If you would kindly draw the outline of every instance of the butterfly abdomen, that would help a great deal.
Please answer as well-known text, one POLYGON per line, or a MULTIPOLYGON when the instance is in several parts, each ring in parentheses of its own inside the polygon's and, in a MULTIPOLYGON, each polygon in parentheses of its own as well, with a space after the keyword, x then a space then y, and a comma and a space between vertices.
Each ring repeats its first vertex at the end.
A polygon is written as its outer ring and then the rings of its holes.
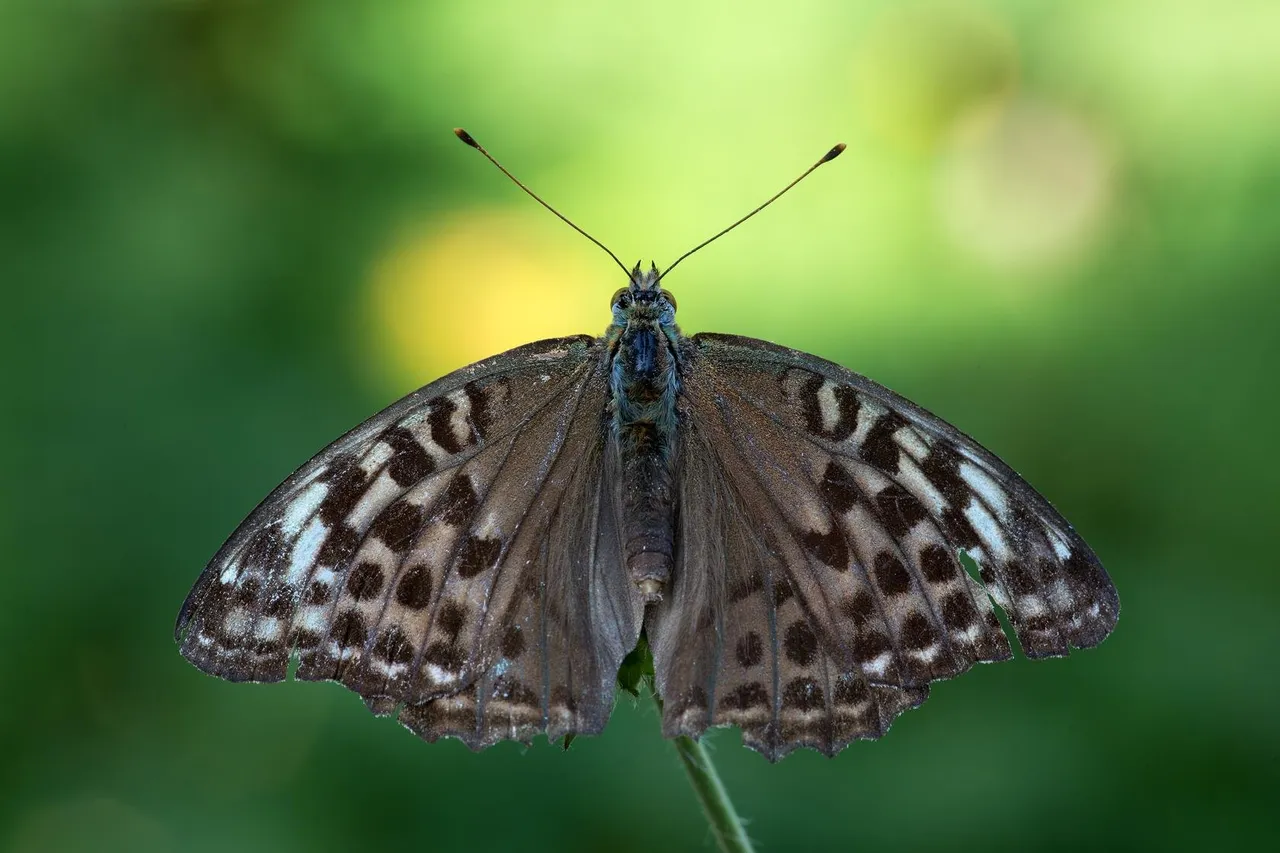
POLYGON ((657 600, 670 579, 674 546, 674 510, 673 473, 674 449, 677 438, 676 398, 679 391, 678 361, 675 342, 678 332, 669 333, 656 322, 636 321, 616 333, 611 348, 611 397, 613 432, 622 465, 624 555, 630 577, 648 600, 657 600))

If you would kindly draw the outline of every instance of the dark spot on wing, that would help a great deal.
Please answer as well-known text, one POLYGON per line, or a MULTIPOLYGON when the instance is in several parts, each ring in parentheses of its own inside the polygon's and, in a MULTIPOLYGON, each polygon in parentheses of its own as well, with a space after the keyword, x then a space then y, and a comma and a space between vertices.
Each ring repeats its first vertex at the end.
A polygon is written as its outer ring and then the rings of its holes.
POLYGON ((310 630, 298 628, 291 633, 289 640, 289 644, 301 650, 312 649, 318 646, 320 641, 320 635, 310 630))
POLYGON ((404 606, 414 610, 420 610, 426 607, 431 600, 432 586, 432 579, 430 571, 427 567, 420 565, 409 568, 401 578, 396 588, 396 600, 404 606))
POLYGON ((917 498, 899 484, 892 483, 876 495, 875 504, 877 512, 889 534, 897 540, 909 532, 913 526, 927 515, 926 509, 917 498))
POLYGON ((938 634, 935 628, 925 616, 918 612, 913 612, 907 616, 903 623, 902 630, 902 641, 905 648, 915 651, 922 651, 936 644, 938 639, 938 634))
POLYGON ((488 397, 489 391, 480 389, 474 381, 464 386, 464 390, 469 402, 470 419, 479 440, 483 441, 486 437, 491 424, 491 413, 488 407, 488 397))
POLYGON ((803 534, 801 541, 806 550, 825 564, 835 569, 844 569, 848 567, 849 555, 848 546, 843 533, 839 526, 833 522, 832 529, 826 533, 821 533, 814 531, 809 531, 803 534))
POLYGON ((1052 632, 1054 628, 1054 620, 1049 614, 1040 614, 1035 616, 1027 616, 1021 617, 1019 627, 1024 631, 1036 633, 1045 633, 1052 632))
POLYGON ((960 548, 965 549, 980 545, 980 538, 968 520, 959 509, 953 506, 945 509, 942 515, 942 520, 944 529, 955 544, 960 548))
POLYGON ((455 403, 447 397, 442 397, 432 402, 428 418, 432 440, 447 453, 451 455, 459 453, 467 446, 459 441, 453 430, 451 421, 457 407, 455 403))
POLYGON ((833 702, 838 705, 861 705, 870 698, 870 691, 865 680, 852 674, 843 674, 836 679, 833 694, 833 702))
POLYGON ((317 510, 317 514, 323 523, 332 528, 342 522, 365 494, 369 484, 369 477, 350 456, 333 460, 331 470, 325 481, 329 487, 317 510))
POLYGON ((760 706, 768 706, 768 694, 764 685, 758 682, 751 682, 740 685, 728 693, 720 703, 722 707, 733 710, 743 710, 760 706))
POLYGON ((834 460, 828 462, 821 482, 819 486, 819 491, 825 503, 831 508, 832 512, 838 515, 845 513, 856 504, 859 491, 856 483, 844 467, 834 460))
POLYGON ((309 586, 304 597, 304 603, 308 605, 321 605, 329 603, 333 597, 333 587, 329 584, 323 583, 319 581, 313 581, 309 586))
POLYGON ((854 594, 843 599, 840 606, 842 613, 859 627, 866 623, 876 610, 876 606, 872 595, 866 590, 860 590, 854 594))
POLYGON ((468 610, 465 604, 452 600, 447 600, 441 604, 437 619, 442 630, 450 636, 452 640, 456 641, 459 634, 465 626, 468 618, 468 610))
POLYGON ((460 672, 465 664, 466 656, 464 652, 453 643, 435 642, 428 647, 424 653, 423 660, 428 663, 450 672, 460 672))
POLYGON ((859 456, 870 465, 892 475, 898 471, 900 448, 893 438, 893 434, 907 422, 895 412, 888 411, 874 422, 859 449, 859 456))
POLYGON ((832 391, 837 410, 836 423, 828 429, 825 424, 819 395, 825 383, 824 377, 813 373, 806 379, 799 396, 801 408, 807 427, 812 434, 837 442, 846 440, 856 428, 858 412, 860 405, 855 391, 847 386, 834 385, 832 391))
POLYGON ((790 581, 784 577, 778 577, 774 579, 773 591, 774 589, 774 602, 775 608, 779 608, 793 596, 794 592, 790 581))
POLYGON ((1008 589, 1017 596, 1027 595, 1035 592, 1038 587, 1037 581, 1033 575, 1020 561, 1012 560, 1004 566, 1004 573, 1008 589))
POLYGON ((440 497, 436 505, 440 520, 451 525, 462 525, 469 521, 479 507, 479 500, 469 476, 465 474, 459 474, 453 478, 440 497))
POLYGON ((855 660, 862 664, 870 663, 883 654, 892 650, 889 639, 882 632, 873 630, 863 633, 858 636, 853 648, 855 660))
POLYGON ((359 533, 349 525, 340 522, 331 526, 329 532, 317 553, 315 560, 316 564, 322 566, 336 566, 348 560, 359 545, 361 538, 359 533))
POLYGON ((967 504, 971 490, 958 474, 960 459, 953 449, 944 444, 939 443, 934 446, 930 453, 921 463, 921 471, 952 507, 961 508, 967 504))
POLYGON ((784 640, 784 649, 787 657, 793 662, 802 666, 807 666, 812 663, 817 654, 818 644, 816 636, 806 621, 801 620, 793 623, 787 629, 784 640))
POLYGON ((1109 586, 1101 569, 1088 559, 1082 550, 1073 549, 1073 553, 1066 559, 1063 565, 1065 573, 1074 580, 1092 589, 1108 588, 1109 586))
POLYGON ((823 377, 817 374, 809 374, 799 392, 799 400, 802 412, 809 432, 816 435, 824 435, 823 419, 818 394, 824 382, 823 377))
POLYGON ((367 627, 363 617, 357 610, 347 610, 340 614, 335 621, 332 628, 331 635, 341 649, 359 646, 363 646, 367 639, 367 627))
POLYGON ((282 556, 283 544, 274 527, 266 527, 257 531, 243 547, 240 561, 243 566, 266 567, 276 565, 282 556))
POLYGON ((946 625, 953 630, 965 630, 977 621, 977 613, 970 596, 966 590, 957 590, 948 594, 942 603, 942 618, 946 625))
POLYGON ((957 562, 947 549, 935 543, 924 547, 920 554, 921 569, 925 579, 933 583, 946 583, 950 581, 956 576, 958 569, 957 562))
POLYGON ((349 594, 357 601, 372 599, 381 591, 384 581, 383 571, 377 564, 365 561, 358 564, 351 571, 348 577, 346 587, 349 594))
POLYGON ((255 576, 249 576, 242 579, 234 589, 234 598, 238 603, 248 605, 255 604, 259 593, 262 587, 261 580, 255 576))
POLYGON ((435 462, 410 429, 401 426, 397 426, 388 430, 382 435, 380 440, 392 448, 392 454, 386 469, 389 475, 397 485, 406 488, 420 481, 435 470, 435 462))
POLYGON ((287 618, 291 616, 298 596, 298 589, 290 584, 268 591, 263 607, 263 612, 266 616, 274 618, 287 618))
POLYGON ((391 625, 380 634, 373 648, 373 653, 377 658, 392 664, 407 664, 413 661, 415 651, 413 646, 400 628, 395 625, 391 625))
POLYGON ((525 652, 526 644, 520 625, 509 625, 504 632, 501 644, 502 656, 514 662, 525 652))
POLYGON ((814 679, 807 677, 799 677, 788 682, 783 691, 782 698, 783 707, 794 708, 805 712, 819 709, 824 706, 824 693, 822 689, 814 679))
POLYGON ((894 555, 887 552, 881 552, 876 556, 874 565, 876 582, 884 594, 890 596, 898 595, 908 592, 911 587, 911 579, 908 571, 900 560, 894 555))
POLYGON ((456 564, 458 573, 462 578, 471 578, 493 567, 501 555, 502 545, 501 541, 495 538, 486 538, 473 535, 469 535, 464 541, 459 551, 456 564))
POLYGON ((834 441, 843 441, 849 437, 856 428, 858 414, 860 406, 856 392, 848 386, 836 385, 832 390, 837 404, 838 416, 837 424, 827 436, 834 441))
POLYGON ((422 528, 425 513, 421 506, 404 500, 398 500, 381 512, 372 524, 370 532, 379 538, 392 552, 401 553, 409 548, 422 528))

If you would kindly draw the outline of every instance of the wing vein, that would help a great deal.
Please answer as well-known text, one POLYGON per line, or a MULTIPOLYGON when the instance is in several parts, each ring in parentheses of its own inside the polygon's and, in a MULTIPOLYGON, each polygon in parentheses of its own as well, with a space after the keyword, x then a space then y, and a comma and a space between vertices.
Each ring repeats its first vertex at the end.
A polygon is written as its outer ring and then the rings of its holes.
MULTIPOLYGON (((873 590, 873 596, 880 618, 885 624, 888 641, 894 649, 895 657, 901 660, 901 652, 880 592, 869 576, 867 566, 860 566, 868 586, 873 590)), ((784 529, 791 528, 779 504, 760 478, 757 467, 751 464, 739 452, 738 457, 744 462, 743 467, 756 482, 771 504, 784 529)), ((813 559, 792 532, 792 541, 804 558, 828 614, 833 613, 832 605, 827 593, 826 587, 816 575, 813 559)), ((845 527, 824 502, 831 526, 839 532, 852 559, 857 555, 856 543, 851 539, 845 527)), ((718 403, 717 408, 726 427, 731 434, 735 432, 723 403, 718 403)), ((831 637, 851 660, 853 651, 838 635, 831 637)), ((807 480, 804 485, 816 490, 812 481, 807 480)), ((769 456, 765 453, 766 462, 769 456)))
MULTIPOLYGON (((507 559, 511 548, 521 531, 530 511, 537 502, 542 487, 562 458, 561 453, 570 433, 588 383, 584 380, 579 386, 572 413, 562 421, 566 426, 558 432, 555 445, 549 451, 545 466, 536 488, 530 490, 531 499, 524 507, 512 528, 495 568, 493 577, 485 594, 484 606, 481 610, 480 623, 476 633, 476 645, 481 642, 489 619, 492 594, 508 566, 507 559)), ((561 492, 552 506, 548 507, 552 515, 562 507, 565 492, 561 492)), ((567 473, 571 476, 582 460, 580 456, 572 462, 573 468, 567 473)), ((481 504, 481 509, 488 500, 488 490, 484 500, 481 504)), ((496 472, 492 481, 499 479, 496 472)))

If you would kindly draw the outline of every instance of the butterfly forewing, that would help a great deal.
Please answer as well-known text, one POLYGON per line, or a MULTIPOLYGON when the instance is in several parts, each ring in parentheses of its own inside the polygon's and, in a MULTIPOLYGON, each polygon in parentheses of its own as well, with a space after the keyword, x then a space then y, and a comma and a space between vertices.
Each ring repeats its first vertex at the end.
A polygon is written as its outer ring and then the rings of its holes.
POLYGON ((751 339, 706 334, 693 337, 684 360, 680 477, 682 542, 677 564, 709 568, 706 580, 677 579, 671 605, 656 610, 648 623, 658 681, 669 701, 665 722, 668 733, 698 734, 708 723, 742 725, 746 742, 774 759, 800 744, 834 752, 854 738, 879 736, 894 714, 923 700, 929 681, 953 676, 979 661, 1001 660, 1011 655, 991 601, 1007 611, 1022 645, 1030 656, 1065 654, 1069 647, 1095 646, 1111 631, 1119 608, 1114 589, 1095 556, 1056 511, 1010 469, 958 430, 873 382, 819 358, 751 339), (967 575, 956 556, 964 550, 981 566, 982 584, 967 575))
POLYGON ((269 681, 283 679, 291 652, 299 655, 298 678, 342 680, 384 714, 407 702, 406 724, 428 737, 455 733, 477 746, 510 736, 526 740, 536 731, 599 731, 607 715, 616 668, 639 634, 639 606, 617 568, 616 481, 605 476, 604 365, 597 341, 580 336, 532 344, 456 372, 404 399, 339 439, 286 481, 245 521, 207 567, 180 613, 177 631, 184 655, 205 671, 235 680, 269 681), (428 700, 453 696, 455 705, 470 701, 470 725, 463 725, 456 708, 445 714, 428 700), (576 585, 566 576, 574 572, 596 582, 576 585), (607 621, 591 608, 608 608, 607 621))

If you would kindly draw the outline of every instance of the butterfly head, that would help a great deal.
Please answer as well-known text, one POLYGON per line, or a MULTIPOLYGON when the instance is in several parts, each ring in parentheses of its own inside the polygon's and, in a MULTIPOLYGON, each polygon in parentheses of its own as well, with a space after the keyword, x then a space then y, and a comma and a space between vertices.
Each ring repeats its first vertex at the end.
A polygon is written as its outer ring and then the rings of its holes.
POLYGON ((642 270, 641 263, 637 262, 630 274, 630 285, 615 292, 611 301, 614 325, 624 328, 636 323, 657 325, 668 328, 675 326, 676 301, 673 294, 661 288, 659 281, 661 275, 653 262, 648 270, 642 270))

